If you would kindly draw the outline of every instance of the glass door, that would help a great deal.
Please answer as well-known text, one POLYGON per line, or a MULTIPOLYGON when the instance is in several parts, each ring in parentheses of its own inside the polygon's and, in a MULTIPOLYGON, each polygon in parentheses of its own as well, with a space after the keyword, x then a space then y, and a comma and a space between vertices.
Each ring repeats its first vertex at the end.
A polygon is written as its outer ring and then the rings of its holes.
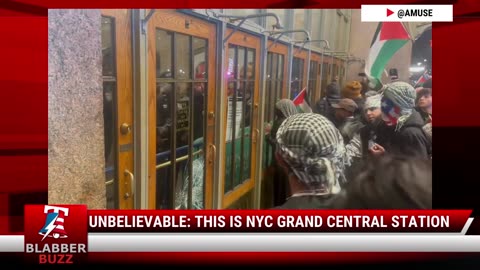
MULTIPOLYGON (((226 45, 226 69, 227 83, 226 87, 227 95, 225 102, 227 102, 226 117, 226 136, 225 140, 226 146, 225 161, 225 177, 222 181, 223 185, 222 208, 253 208, 253 189, 255 185, 256 148, 259 131, 258 114, 259 80, 260 38, 241 32, 235 32, 228 40, 226 45)), ((232 31, 228 28, 227 35, 232 31)))
MULTIPOLYGON (((267 57, 267 65, 265 97, 264 105, 265 109, 264 116, 264 127, 268 125, 273 126, 273 122, 275 118, 275 104, 281 99, 287 97, 286 86, 287 80, 286 80, 288 57, 288 47, 285 45, 277 43, 271 46, 273 42, 269 41, 268 45, 269 49, 267 57)), ((262 155, 262 167, 263 173, 261 199, 261 206, 263 209, 273 207, 273 198, 272 196, 274 192, 273 187, 274 167, 272 167, 274 159, 273 147, 268 139, 270 135, 269 131, 266 131, 264 141, 262 155)))
POLYGON ((131 59, 131 43, 130 10, 102 10, 101 24, 102 54, 103 68, 102 73, 103 77, 105 153, 106 167, 105 165, 107 209, 134 209, 135 181, 133 166, 134 155, 133 148, 133 103, 131 59))
POLYGON ((149 208, 160 209, 208 209, 212 207, 212 181, 215 150, 214 142, 215 64, 215 26, 205 21, 171 10, 156 10, 148 25, 149 104, 149 156, 151 161, 149 165, 149 208))

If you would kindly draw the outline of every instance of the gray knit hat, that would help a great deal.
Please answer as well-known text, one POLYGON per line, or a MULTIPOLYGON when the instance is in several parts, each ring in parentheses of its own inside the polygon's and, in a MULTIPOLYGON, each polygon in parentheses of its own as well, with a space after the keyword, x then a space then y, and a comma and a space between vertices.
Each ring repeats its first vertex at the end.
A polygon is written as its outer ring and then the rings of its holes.
MULTIPOLYGON (((405 82, 398 81, 393 83, 386 85, 383 93, 384 99, 388 99, 390 101, 399 108, 399 117, 397 123, 396 130, 400 130, 403 125, 412 113, 415 106, 416 92, 414 88, 409 84, 405 82)), ((386 110, 385 109, 383 103, 382 105, 382 111, 386 110)))
POLYGON ((282 114, 285 116, 283 117, 288 117, 298 113, 298 110, 294 103, 289 99, 281 99, 275 104, 275 108, 282 112, 282 114))

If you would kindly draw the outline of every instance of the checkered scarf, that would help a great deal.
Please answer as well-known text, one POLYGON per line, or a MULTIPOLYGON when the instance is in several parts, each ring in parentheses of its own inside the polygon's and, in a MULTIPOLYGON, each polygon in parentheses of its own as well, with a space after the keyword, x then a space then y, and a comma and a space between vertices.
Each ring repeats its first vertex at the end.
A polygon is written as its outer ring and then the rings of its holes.
POLYGON ((412 113, 415 106, 415 102, 416 94, 415 90, 410 84, 403 82, 398 81, 390 84, 386 85, 382 100, 381 107, 384 119, 388 123, 392 125, 396 125, 396 131, 400 130, 403 125, 412 113))
POLYGON ((311 189, 319 193, 332 194, 337 194, 340 190, 340 182, 345 183, 344 169, 348 160, 342 137, 340 133, 330 121, 322 115, 311 113, 301 113, 290 117, 285 120, 279 128, 276 137, 278 146, 277 149, 278 153, 301 182, 311 189))
POLYGON ((379 108, 381 107, 381 103, 382 95, 380 94, 375 94, 377 95, 370 96, 366 98, 364 106, 365 109, 375 108, 379 108))
POLYGON ((298 113, 298 111, 294 103, 289 99, 282 99, 276 103, 275 107, 282 112, 282 113, 286 118, 293 115, 298 113))

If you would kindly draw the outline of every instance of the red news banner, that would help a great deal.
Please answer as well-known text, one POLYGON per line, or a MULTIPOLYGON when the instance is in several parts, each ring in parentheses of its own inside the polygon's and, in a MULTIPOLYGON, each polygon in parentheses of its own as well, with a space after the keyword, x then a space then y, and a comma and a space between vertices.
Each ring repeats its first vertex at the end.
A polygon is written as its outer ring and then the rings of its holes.
POLYGON ((392 232, 445 232, 457 233, 461 232, 471 214, 471 210, 378 210, 295 210, 208 210, 198 211, 164 210, 160 211, 150 210, 88 210, 88 232, 95 232, 381 232, 385 233, 392 232))

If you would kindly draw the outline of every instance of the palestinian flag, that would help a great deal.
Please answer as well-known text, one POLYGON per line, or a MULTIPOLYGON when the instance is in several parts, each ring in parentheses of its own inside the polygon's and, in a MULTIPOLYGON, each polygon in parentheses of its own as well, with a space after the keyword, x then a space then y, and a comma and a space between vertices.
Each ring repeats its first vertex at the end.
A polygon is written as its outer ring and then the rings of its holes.
POLYGON ((311 113, 312 111, 312 110, 308 104, 307 99, 307 92, 305 87, 293 100, 294 105, 296 106, 299 111, 300 112, 307 113, 311 113))
POLYGON ((396 52, 406 44, 411 39, 404 25, 400 22, 380 22, 378 26, 372 41, 368 58, 365 65, 365 72, 370 80, 372 89, 380 84, 382 75, 387 64, 396 52))
POLYGON ((424 83, 433 77, 428 74, 428 71, 425 71, 425 72, 417 81, 414 86, 415 87, 424 83))

